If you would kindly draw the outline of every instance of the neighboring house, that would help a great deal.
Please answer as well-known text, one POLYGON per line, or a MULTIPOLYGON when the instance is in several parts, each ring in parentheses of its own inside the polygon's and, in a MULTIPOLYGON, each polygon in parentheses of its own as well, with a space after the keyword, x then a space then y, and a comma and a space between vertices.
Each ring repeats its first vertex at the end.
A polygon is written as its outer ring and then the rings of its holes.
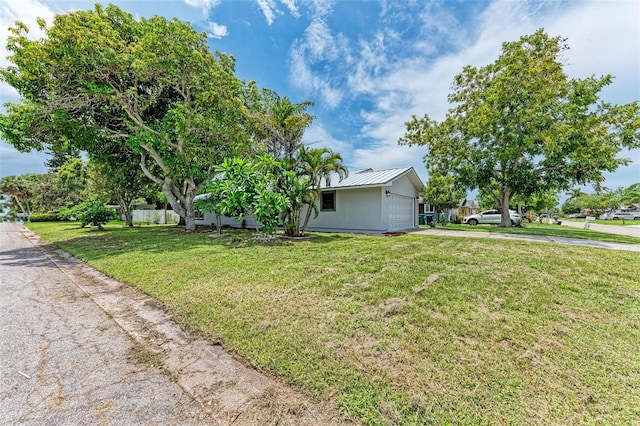
POLYGON ((321 198, 318 202, 319 216, 311 219, 307 229, 319 231, 362 232, 383 233, 418 228, 418 202, 423 190, 423 185, 418 175, 412 167, 401 168, 376 171, 372 169, 350 171, 348 177, 339 182, 335 178, 329 186, 323 185, 321 198))
MULTIPOLYGON (((312 213, 307 229, 311 231, 369 233, 381 233, 418 228, 418 202, 423 189, 423 185, 418 175, 412 167, 401 168, 375 171, 371 169, 349 171, 349 176, 341 181, 336 177, 332 178, 329 187, 323 181, 321 198, 317 201, 318 215, 315 219, 312 213)), ((248 216, 241 222, 224 217, 221 224, 236 227, 254 228, 256 224, 253 216, 248 216)), ((198 225, 210 225, 215 223, 215 213, 205 213, 202 218, 196 219, 198 225)))
POLYGON ((461 200, 461 201, 456 213, 458 218, 462 219, 464 217, 479 213, 479 207, 474 200, 465 199, 461 200))

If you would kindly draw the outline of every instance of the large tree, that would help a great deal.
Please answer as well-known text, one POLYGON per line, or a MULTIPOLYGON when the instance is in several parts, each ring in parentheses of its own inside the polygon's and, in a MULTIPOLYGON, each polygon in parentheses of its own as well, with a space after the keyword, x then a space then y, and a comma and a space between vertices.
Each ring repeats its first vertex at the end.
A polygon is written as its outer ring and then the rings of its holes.
POLYGON ((401 144, 428 146, 425 159, 428 169, 450 172, 462 186, 469 189, 498 187, 495 203, 502 211, 501 226, 510 226, 509 205, 515 193, 525 197, 552 189, 565 190, 576 184, 602 183, 604 171, 612 171, 630 161, 616 157, 623 147, 633 148, 640 146, 640 118, 638 102, 617 106, 600 101, 598 93, 614 79, 610 75, 571 80, 563 71, 562 55, 568 48, 565 38, 548 36, 542 29, 533 34, 521 37, 518 41, 503 43, 502 53, 494 63, 479 68, 467 66, 454 79, 452 92, 447 99, 452 105, 443 121, 438 123, 427 116, 420 118, 414 117, 407 124, 407 132, 400 140, 401 144))
POLYGON ((211 176, 213 166, 229 156, 241 153, 250 141, 244 128, 246 109, 242 98, 247 86, 234 75, 235 59, 222 53, 210 54, 205 34, 196 32, 189 24, 157 16, 137 20, 113 5, 103 8, 97 4, 94 10, 73 12, 56 16, 50 29, 38 21, 47 36, 39 40, 28 40, 28 28, 19 22, 12 28, 7 47, 12 65, 0 71, 0 78, 14 87, 21 94, 21 103, 7 105, 7 114, 0 117, 0 129, 5 139, 19 149, 26 150, 63 142, 91 153, 101 153, 105 138, 125 145, 140 156, 139 165, 148 177, 159 185, 173 208, 185 220, 187 231, 195 228, 193 201, 199 185, 211 176))

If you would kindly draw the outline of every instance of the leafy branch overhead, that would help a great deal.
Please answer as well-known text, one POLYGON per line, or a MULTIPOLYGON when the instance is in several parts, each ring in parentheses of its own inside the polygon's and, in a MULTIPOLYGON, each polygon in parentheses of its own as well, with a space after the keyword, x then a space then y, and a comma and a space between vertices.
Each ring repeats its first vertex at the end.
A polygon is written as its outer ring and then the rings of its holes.
POLYGON ((623 148, 640 147, 640 110, 637 102, 621 105, 613 105, 600 101, 599 92, 614 80, 610 75, 572 80, 564 73, 562 55, 569 47, 562 37, 550 37, 541 29, 533 34, 521 37, 518 41, 503 43, 501 54, 494 63, 479 68, 467 66, 454 79, 452 91, 448 98, 451 105, 443 121, 437 122, 426 115, 421 118, 414 116, 406 125, 406 131, 399 144, 427 146, 425 162, 431 173, 452 175, 460 186, 469 189, 480 189, 492 194, 491 188, 498 187, 494 202, 502 211, 502 225, 509 226, 509 203, 515 195, 526 197, 551 190, 565 190, 576 184, 603 182, 603 173, 613 171, 619 166, 628 164, 629 160, 616 157, 623 148))

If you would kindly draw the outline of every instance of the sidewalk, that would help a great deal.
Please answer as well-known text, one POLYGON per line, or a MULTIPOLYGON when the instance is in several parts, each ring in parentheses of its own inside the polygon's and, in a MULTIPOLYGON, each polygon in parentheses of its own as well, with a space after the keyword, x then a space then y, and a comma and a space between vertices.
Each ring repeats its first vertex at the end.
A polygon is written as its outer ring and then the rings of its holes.
POLYGON ((448 230, 440 228, 427 228, 414 232, 415 234, 473 238, 505 239, 531 241, 565 244, 582 246, 615 250, 631 251, 640 253, 640 244, 628 244, 587 240, 582 239, 547 236, 498 233, 489 232, 461 231, 448 230))

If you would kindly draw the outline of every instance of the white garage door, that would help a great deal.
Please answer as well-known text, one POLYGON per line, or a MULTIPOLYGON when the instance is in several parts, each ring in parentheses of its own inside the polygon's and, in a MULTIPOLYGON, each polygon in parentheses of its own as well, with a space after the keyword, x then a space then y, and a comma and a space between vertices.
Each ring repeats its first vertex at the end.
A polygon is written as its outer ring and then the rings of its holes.
POLYGON ((406 229, 414 227, 414 198, 410 197, 392 194, 389 199, 389 230, 392 231, 406 229))

